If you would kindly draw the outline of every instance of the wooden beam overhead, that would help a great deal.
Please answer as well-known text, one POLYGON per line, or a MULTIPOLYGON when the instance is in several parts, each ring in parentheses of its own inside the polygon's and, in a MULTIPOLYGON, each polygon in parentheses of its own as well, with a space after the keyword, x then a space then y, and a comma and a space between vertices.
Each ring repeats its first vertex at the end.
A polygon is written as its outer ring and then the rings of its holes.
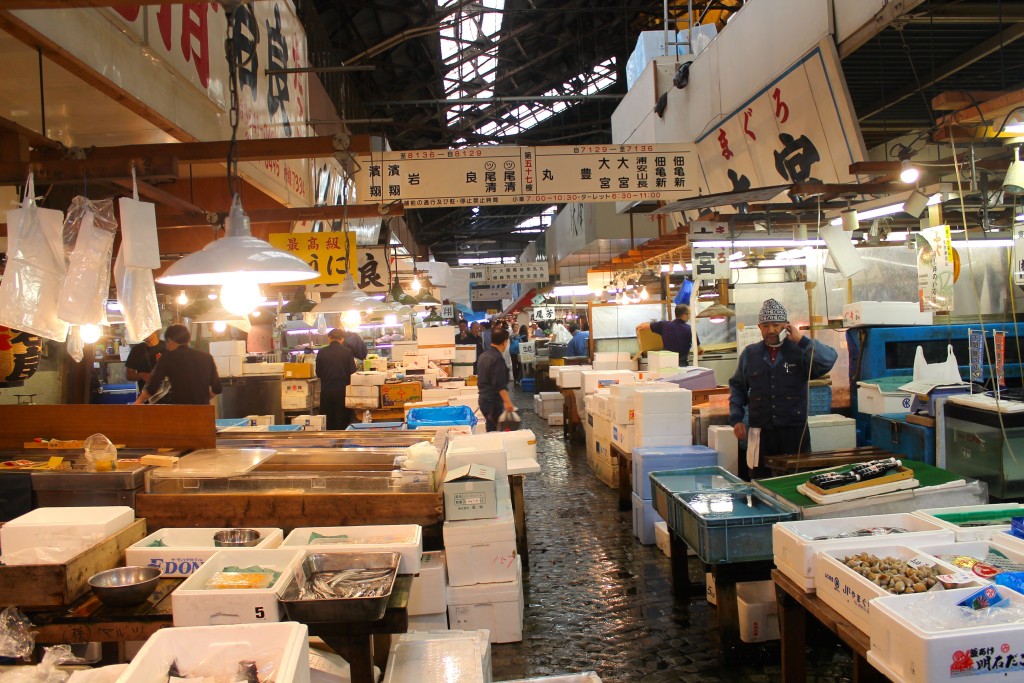
MULTIPOLYGON (((92 8, 103 8, 115 6, 124 7, 133 7, 182 4, 187 4, 192 0, 38 0, 4 0, 3 6, 5 10, 30 10, 53 9, 92 8)), ((243 4, 237 0, 207 0, 212 4, 216 4, 229 8, 243 4)))
MULTIPOLYGON (((376 205, 329 206, 285 208, 255 209, 246 211, 252 224, 269 223, 287 223, 299 221, 334 220, 404 216, 404 206, 399 204, 387 207, 387 214, 382 214, 376 205)), ((157 224, 159 228, 180 228, 218 225, 222 223, 227 211, 212 213, 157 213, 157 224)))
MULTIPOLYGON (((133 145, 87 148, 83 150, 88 160, 118 160, 159 155, 172 155, 182 163, 197 163, 226 162, 230 141, 212 141, 133 145)), ((335 136, 316 136, 299 138, 238 140, 238 160, 243 162, 250 161, 316 158, 330 157, 345 151, 343 140, 335 136)), ((38 162, 62 160, 65 155, 63 150, 41 149, 32 151, 31 160, 38 162)))
POLYGON ((0 161, 0 185, 20 185, 24 183, 30 170, 34 173, 37 185, 118 181, 131 179, 131 171, 133 162, 139 179, 145 181, 159 181, 178 180, 178 159, 170 156, 146 156, 117 159, 82 160, 74 159, 65 159, 57 161, 31 162, 0 161))

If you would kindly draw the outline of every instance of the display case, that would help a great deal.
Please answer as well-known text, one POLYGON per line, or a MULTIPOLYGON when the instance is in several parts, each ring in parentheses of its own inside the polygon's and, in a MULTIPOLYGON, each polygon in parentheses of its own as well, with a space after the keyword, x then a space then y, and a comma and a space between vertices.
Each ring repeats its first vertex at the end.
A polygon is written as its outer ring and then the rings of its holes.
POLYGON ((1001 499, 1016 499, 1024 497, 1024 412, 997 412, 958 403, 951 399, 945 405, 945 422, 946 467, 949 471, 979 479, 987 483, 990 496, 1001 499))

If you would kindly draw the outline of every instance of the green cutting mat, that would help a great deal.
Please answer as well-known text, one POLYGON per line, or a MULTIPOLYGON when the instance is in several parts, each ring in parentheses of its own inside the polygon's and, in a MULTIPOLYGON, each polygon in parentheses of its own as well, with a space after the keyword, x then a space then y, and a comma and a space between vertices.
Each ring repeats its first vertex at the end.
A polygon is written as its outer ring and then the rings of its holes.
MULTIPOLYGON (((827 471, 847 471, 855 465, 845 465, 836 467, 756 480, 759 485, 790 502, 801 507, 817 507, 817 503, 797 491, 797 487, 806 483, 815 474, 827 471)), ((906 460, 902 460, 903 466, 913 471, 915 479, 919 480, 921 488, 939 485, 963 479, 963 477, 925 463, 906 460)))

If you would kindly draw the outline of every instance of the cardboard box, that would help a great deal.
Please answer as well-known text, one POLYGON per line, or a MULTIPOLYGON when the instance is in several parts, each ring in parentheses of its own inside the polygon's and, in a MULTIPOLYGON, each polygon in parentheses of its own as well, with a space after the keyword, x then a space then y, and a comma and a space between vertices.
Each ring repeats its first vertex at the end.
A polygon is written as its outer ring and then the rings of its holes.
POLYGON ((408 617, 408 632, 416 632, 443 631, 448 630, 449 626, 447 607, 440 613, 433 614, 415 615, 410 614, 408 617))
POLYGON ((380 390, 379 386, 373 385, 351 385, 346 388, 346 397, 352 396, 353 397, 379 399, 380 394, 380 390))
POLYGON ((350 386, 380 386, 386 383, 387 373, 379 371, 358 371, 352 375, 351 379, 350 386))
POLYGON ((275 415, 249 415, 244 419, 248 419, 249 426, 271 426, 275 424, 275 415))
POLYGON ((493 518, 497 515, 496 504, 497 493, 496 488, 496 472, 494 468, 476 464, 470 464, 449 471, 444 481, 445 518, 450 521, 493 518))
POLYGON ((326 415, 301 415, 291 418, 290 424, 303 426, 303 431, 322 431, 326 430, 326 415))
POLYGON ((311 363, 284 363, 284 378, 310 378, 314 376, 314 365, 311 363))
POLYGON ((594 428, 595 438, 609 444, 612 440, 612 436, 611 421, 603 415, 595 414, 592 421, 594 428))
POLYGON ((404 381, 395 383, 387 383, 381 386, 381 401, 382 407, 402 407, 408 402, 418 402, 422 400, 422 383, 415 381, 404 381))
POLYGON ((442 524, 446 563, 450 587, 475 585, 514 581, 516 577, 516 563, 517 557, 515 523, 510 499, 502 499, 497 505, 497 518, 459 521, 446 521, 442 524))
POLYGON ((444 551, 435 551, 422 554, 419 574, 413 578, 407 609, 410 616, 439 614, 445 612, 447 608, 447 574, 444 551))
MULTIPOLYGON (((346 392, 345 403, 346 408, 360 409, 364 409, 374 410, 380 408, 380 401, 379 396, 356 396, 346 392)), ((350 391, 353 387, 348 388, 350 391)))

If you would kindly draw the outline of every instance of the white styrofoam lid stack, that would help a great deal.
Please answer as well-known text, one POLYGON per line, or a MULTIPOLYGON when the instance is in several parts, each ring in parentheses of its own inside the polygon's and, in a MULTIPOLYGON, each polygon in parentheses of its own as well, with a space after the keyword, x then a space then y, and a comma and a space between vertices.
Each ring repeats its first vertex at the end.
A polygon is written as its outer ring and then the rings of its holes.
POLYGON ((422 631, 401 634, 396 642, 407 642, 429 640, 464 639, 469 638, 475 640, 478 645, 481 656, 481 662, 486 680, 490 682, 492 668, 491 655, 490 632, 486 629, 477 629, 475 630, 444 630, 422 631))
POLYGON ((130 525, 134 520, 134 509, 126 506, 98 506, 94 507, 46 507, 33 510, 4 524, 0 531, 0 548, 3 552, 2 561, 7 564, 61 563, 130 525))
POLYGON ((474 637, 440 639, 400 641, 392 647, 386 668, 384 683, 486 683, 478 643, 474 637))

